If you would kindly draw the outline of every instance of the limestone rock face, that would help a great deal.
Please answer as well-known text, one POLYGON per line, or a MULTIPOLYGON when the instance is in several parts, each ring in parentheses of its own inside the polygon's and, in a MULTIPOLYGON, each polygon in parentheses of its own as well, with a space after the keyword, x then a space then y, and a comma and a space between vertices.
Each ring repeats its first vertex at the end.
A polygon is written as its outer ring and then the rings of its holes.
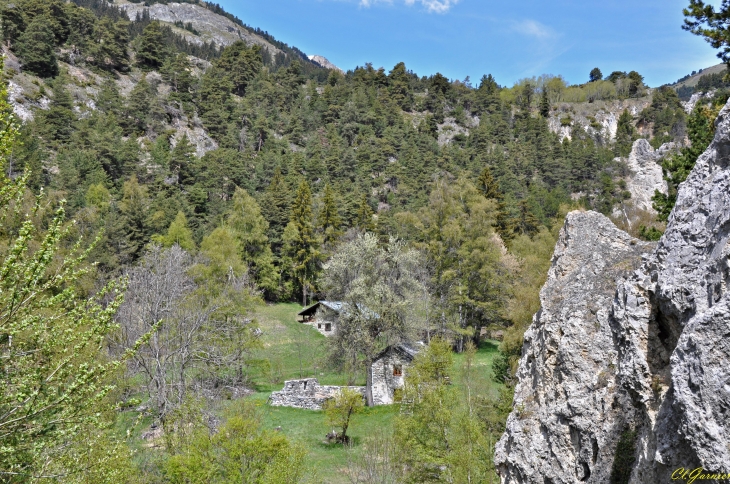
POLYGON ((319 55, 309 55, 308 58, 322 67, 329 69, 338 71, 344 74, 344 71, 324 57, 319 55))
POLYGON ((542 308, 527 333, 520 364, 513 411, 508 420, 507 429, 497 447, 496 460, 503 483, 541 483, 608 482, 621 435, 631 435, 634 449, 630 483, 670 482, 674 469, 702 467, 713 474, 730 470, 730 295, 727 290, 730 273, 730 104, 718 115, 716 137, 679 190, 677 203, 670 217, 666 232, 654 250, 644 256, 640 267, 627 277, 611 269, 613 260, 629 269, 647 244, 626 242, 629 236, 603 224, 581 223, 583 215, 570 214, 557 246, 548 280, 541 293, 542 308))
POLYGON ((667 182, 664 180, 660 160, 676 148, 674 143, 667 143, 661 146, 658 150, 654 150, 647 140, 642 138, 635 141, 626 164, 631 173, 626 179, 626 188, 631 194, 630 200, 636 208, 653 213, 652 198, 656 189, 666 195, 668 190, 667 182))
POLYGON ((177 29, 177 33, 181 34, 189 41, 197 44, 213 41, 218 45, 227 46, 241 39, 248 45, 257 44, 268 50, 273 55, 281 51, 261 37, 250 32, 227 18, 199 5, 187 3, 173 3, 163 4, 157 3, 147 7, 142 3, 123 3, 119 6, 125 10, 130 20, 134 21, 137 15, 147 9, 151 19, 173 24, 177 21, 191 24, 201 35, 196 35, 185 30, 177 29))
POLYGON ((542 306, 526 334, 518 374, 513 410, 508 419, 506 432, 497 445, 496 459, 503 482, 528 483, 608 482, 614 450, 618 437, 614 427, 624 425, 626 397, 617 392, 617 352, 609 319, 617 281, 641 264, 641 255, 651 249, 652 245, 635 239, 615 227, 609 219, 595 212, 573 212, 568 215, 557 243, 547 281, 540 294, 542 306))

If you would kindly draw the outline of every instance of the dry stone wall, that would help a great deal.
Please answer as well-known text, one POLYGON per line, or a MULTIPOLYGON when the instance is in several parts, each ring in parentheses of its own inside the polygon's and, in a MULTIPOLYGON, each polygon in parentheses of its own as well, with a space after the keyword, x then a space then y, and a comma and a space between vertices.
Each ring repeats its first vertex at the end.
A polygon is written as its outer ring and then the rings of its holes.
POLYGON ((284 387, 282 391, 272 392, 269 398, 269 404, 273 406, 279 406, 297 408, 311 410, 321 410, 325 402, 330 399, 335 397, 343 388, 348 388, 361 393, 365 399, 365 387, 349 386, 350 387, 336 386, 320 385, 315 377, 305 379, 285 381, 284 387))

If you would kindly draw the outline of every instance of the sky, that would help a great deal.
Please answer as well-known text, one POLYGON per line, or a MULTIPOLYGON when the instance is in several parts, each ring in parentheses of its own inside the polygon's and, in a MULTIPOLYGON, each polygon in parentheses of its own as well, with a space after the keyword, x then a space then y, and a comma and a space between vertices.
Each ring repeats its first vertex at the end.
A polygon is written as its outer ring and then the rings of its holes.
POLYGON ((251 0, 218 0, 223 8, 237 16, 246 24, 266 30, 276 38, 311 55, 322 55, 346 71, 369 62, 388 71, 399 62, 405 62, 407 68, 422 76, 440 73, 453 80, 470 79, 476 86, 482 75, 491 73, 501 85, 510 86, 520 79, 544 74, 561 75, 571 84, 587 82, 590 69, 597 67, 606 75, 616 70, 626 71, 635 70, 645 76, 645 83, 652 87, 673 82, 694 70, 719 64, 715 50, 701 38, 682 30, 682 10, 690 0, 533 0, 511 1, 472 0, 251 0))

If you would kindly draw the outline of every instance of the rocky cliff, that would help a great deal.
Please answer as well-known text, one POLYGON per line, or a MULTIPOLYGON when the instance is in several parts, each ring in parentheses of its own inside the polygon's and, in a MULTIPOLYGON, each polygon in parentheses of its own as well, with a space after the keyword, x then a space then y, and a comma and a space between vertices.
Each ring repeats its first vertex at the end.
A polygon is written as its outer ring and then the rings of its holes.
POLYGON ((199 44, 212 41, 217 45, 227 46, 238 40, 243 40, 248 45, 257 44, 268 50, 273 56, 281 51, 261 37, 238 25, 229 19, 202 6, 189 3, 156 3, 148 6, 143 3, 131 3, 123 0, 116 3, 125 10, 130 20, 134 21, 137 15, 146 10, 152 19, 174 25, 175 22, 190 23, 198 33, 198 35, 183 29, 176 28, 176 32, 182 35, 190 42, 199 44))
POLYGON ((335 70, 344 73, 344 71, 324 57, 319 55, 309 55, 308 58, 312 61, 318 64, 318 65, 327 69, 335 70))
POLYGON ((676 143, 665 143, 655 151, 646 139, 641 138, 634 142, 629 157, 625 159, 618 158, 614 161, 624 162, 628 171, 628 175, 622 178, 626 184, 626 191, 632 196, 614 209, 613 217, 620 217, 626 221, 628 226, 632 226, 643 213, 648 214, 652 220, 657 214, 653 207, 652 198, 657 190, 666 195, 669 187, 663 176, 661 161, 670 154, 677 151, 679 147, 676 143))
MULTIPOLYGON (((562 102, 557 104, 548 119, 548 128, 553 132, 559 135, 561 139, 571 139, 573 127, 581 127, 591 136, 600 137, 607 142, 615 139, 618 127, 618 120, 625 109, 634 117, 650 104, 651 98, 647 96, 642 98, 621 100, 574 103, 568 103, 562 102)), ((641 135, 650 134, 644 132, 639 129, 641 135)))
POLYGON ((701 467, 710 472, 730 472, 730 295, 727 291, 730 267, 730 105, 725 107, 716 121, 716 137, 679 190, 678 199, 664 235, 655 248, 630 238, 597 213, 573 213, 568 216, 555 251, 548 279, 541 293, 542 307, 525 336, 514 402, 505 433, 497 446, 496 460, 503 483, 539 483, 610 482, 653 483, 670 481, 674 469, 701 467))

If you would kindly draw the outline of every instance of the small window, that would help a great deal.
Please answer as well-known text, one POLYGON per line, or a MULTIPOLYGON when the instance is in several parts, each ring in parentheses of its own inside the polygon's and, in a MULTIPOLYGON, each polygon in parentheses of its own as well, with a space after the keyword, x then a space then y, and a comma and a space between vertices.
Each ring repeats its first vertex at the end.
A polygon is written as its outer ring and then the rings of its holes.
POLYGON ((318 323, 317 327, 319 328, 317 329, 321 329, 321 325, 322 327, 321 323, 318 323))
POLYGON ((331 332, 331 323, 327 323, 325 326, 325 331, 329 332, 330 330, 331 332))
POLYGON ((393 368, 393 376, 402 376, 402 366, 400 365, 394 365, 393 368))

